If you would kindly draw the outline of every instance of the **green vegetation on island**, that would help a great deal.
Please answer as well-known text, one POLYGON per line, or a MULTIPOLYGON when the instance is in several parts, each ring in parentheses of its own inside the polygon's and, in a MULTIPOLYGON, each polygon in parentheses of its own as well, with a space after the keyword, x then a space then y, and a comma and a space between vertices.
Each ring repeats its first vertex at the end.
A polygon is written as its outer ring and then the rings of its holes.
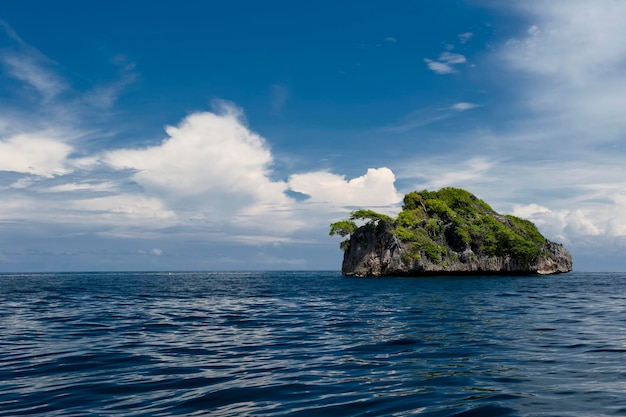
MULTIPOLYGON (((532 222, 510 215, 503 216, 495 212, 489 205, 466 190, 448 187, 437 191, 415 191, 405 195, 402 211, 394 218, 369 210, 355 210, 348 219, 330 224, 330 235, 351 236, 358 230, 356 220, 364 221, 364 226, 370 228, 378 228, 396 236, 406 248, 402 255, 404 262, 418 262, 424 256, 431 263, 443 263, 455 261, 459 253, 471 249, 472 256, 501 257, 511 257, 525 264, 534 262, 545 253, 546 240, 540 233, 532 222)), ((347 252, 350 247, 350 238, 341 242, 340 247, 347 252)))

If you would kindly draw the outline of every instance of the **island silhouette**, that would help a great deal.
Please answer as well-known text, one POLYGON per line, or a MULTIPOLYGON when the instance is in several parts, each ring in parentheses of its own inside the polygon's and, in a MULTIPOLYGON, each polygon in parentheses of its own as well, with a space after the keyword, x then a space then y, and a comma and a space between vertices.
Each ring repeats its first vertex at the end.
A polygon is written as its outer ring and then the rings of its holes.
POLYGON ((388 276, 515 274, 550 274, 571 272, 573 263, 571 254, 560 244, 546 239, 532 222, 512 215, 502 215, 493 210, 490 205, 464 189, 448 187, 435 191, 413 191, 404 196, 402 211, 395 218, 367 209, 353 211, 348 219, 338 221, 330 225, 330 235, 349 236, 339 245, 344 251, 342 274, 349 276, 388 276))

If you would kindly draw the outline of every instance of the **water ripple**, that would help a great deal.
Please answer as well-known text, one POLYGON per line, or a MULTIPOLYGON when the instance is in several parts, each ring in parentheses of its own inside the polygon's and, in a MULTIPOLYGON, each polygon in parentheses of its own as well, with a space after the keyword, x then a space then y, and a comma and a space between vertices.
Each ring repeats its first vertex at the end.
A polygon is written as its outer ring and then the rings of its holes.
POLYGON ((553 277, 389 278, 351 279, 335 273, 288 272, 270 273, 226 273, 0 274, 0 416, 34 415, 49 416, 115 415, 131 416, 174 415, 253 416, 605 416, 626 414, 626 274, 574 274, 553 277))

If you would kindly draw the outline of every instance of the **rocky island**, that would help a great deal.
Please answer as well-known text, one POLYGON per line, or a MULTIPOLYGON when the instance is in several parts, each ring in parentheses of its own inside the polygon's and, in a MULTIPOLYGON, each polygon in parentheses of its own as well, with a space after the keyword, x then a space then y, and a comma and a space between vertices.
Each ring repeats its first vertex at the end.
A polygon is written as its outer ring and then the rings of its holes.
POLYGON ((532 222, 510 215, 502 215, 494 211, 489 205, 466 190, 455 188, 444 188, 438 191, 416 191, 405 195, 403 209, 395 219, 371 210, 353 211, 349 219, 336 222, 330 225, 330 235, 350 236, 339 245, 344 251, 342 274, 350 276, 397 276, 499 274, 545 274, 564 273, 572 270, 572 256, 561 244, 549 241, 540 233, 532 222), (359 228, 356 221, 365 222, 359 228))

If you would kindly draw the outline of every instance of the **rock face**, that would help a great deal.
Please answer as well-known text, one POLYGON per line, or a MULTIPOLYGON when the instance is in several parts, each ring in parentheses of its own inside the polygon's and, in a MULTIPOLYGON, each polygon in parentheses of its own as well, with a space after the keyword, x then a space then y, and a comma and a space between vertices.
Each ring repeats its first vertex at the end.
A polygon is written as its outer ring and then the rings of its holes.
POLYGON ((361 219, 366 220, 366 224, 350 229, 350 239, 342 244, 344 255, 342 270, 343 275, 370 276, 394 276, 500 274, 545 274, 564 273, 572 270, 572 257, 563 245, 546 240, 531 222, 511 216, 503 216, 495 212, 485 203, 466 191, 458 189, 447 188, 436 192, 423 191, 406 194, 402 213, 395 219, 369 211, 355 211, 351 220, 361 219))
POLYGON ((349 246, 344 255, 341 272, 345 275, 368 276, 403 275, 407 276, 457 274, 465 275, 480 274, 549 274, 570 272, 572 268, 572 257, 563 245, 546 240, 544 247, 544 253, 531 263, 506 255, 501 257, 476 254, 469 246, 458 253, 449 248, 450 254, 446 259, 438 262, 432 260, 427 257, 411 260, 405 255, 410 249, 411 243, 401 241, 385 223, 380 223, 374 228, 362 226, 351 236, 349 246))

